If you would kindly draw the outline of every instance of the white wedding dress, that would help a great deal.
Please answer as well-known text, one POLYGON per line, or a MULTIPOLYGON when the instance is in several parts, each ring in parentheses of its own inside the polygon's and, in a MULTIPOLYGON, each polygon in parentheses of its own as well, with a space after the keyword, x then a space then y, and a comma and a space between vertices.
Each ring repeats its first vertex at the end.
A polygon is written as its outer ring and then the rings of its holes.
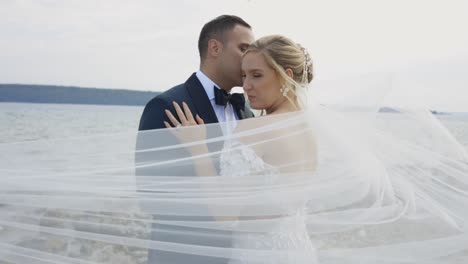
MULTIPOLYGON (((248 249, 243 251, 229 262, 231 264, 258 264, 262 263, 275 264, 307 263, 309 264, 318 263, 314 246, 307 232, 306 223, 305 200, 291 208, 284 208, 285 214, 278 217, 273 226, 268 232, 244 232, 234 235, 232 243, 233 248, 248 249), (282 252, 278 255, 268 254, 272 252, 282 252)), ((264 185, 268 185, 272 183, 276 177, 280 176, 279 169, 265 162, 257 154, 252 148, 236 141, 228 140, 225 144, 224 150, 220 158, 220 175, 224 176, 247 177, 253 175, 260 176, 264 176, 264 185)), ((270 194, 273 200, 275 194, 271 190, 270 194)), ((271 203, 279 206, 283 206, 281 204, 271 203)))

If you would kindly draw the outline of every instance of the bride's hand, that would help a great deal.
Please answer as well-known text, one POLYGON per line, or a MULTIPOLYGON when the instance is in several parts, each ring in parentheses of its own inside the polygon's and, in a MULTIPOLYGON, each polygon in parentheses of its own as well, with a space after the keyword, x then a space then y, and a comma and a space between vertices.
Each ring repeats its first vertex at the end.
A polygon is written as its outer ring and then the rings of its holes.
POLYGON ((165 110, 167 116, 172 124, 172 125, 165 121, 164 122, 166 128, 172 128, 174 132, 173 133, 182 143, 186 143, 190 142, 203 140, 206 139, 206 128, 203 119, 198 116, 198 113, 194 118, 187 104, 184 101, 182 104, 183 110, 177 102, 173 102, 173 104, 180 122, 179 122, 169 110, 165 110), (184 128, 178 129, 183 126, 184 127, 192 126, 196 126, 192 128, 184 128))

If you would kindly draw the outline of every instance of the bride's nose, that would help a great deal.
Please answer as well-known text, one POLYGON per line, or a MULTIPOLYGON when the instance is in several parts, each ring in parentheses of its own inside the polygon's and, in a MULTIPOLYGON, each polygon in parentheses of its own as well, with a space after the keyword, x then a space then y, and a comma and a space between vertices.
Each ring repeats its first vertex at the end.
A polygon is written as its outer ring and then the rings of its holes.
POLYGON ((251 83, 248 79, 249 78, 244 78, 243 85, 244 90, 249 90, 253 88, 252 84, 251 83))

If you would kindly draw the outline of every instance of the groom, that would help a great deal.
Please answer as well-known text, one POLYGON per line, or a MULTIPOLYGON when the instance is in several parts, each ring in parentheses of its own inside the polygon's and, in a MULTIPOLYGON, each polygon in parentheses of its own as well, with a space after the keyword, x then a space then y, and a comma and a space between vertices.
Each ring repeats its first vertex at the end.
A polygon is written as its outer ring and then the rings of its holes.
MULTIPOLYGON (((185 83, 178 85, 155 97, 147 104, 140 119, 139 131, 165 128, 164 121, 169 122, 164 109, 168 109, 176 116, 172 102, 187 103, 193 115, 198 114, 207 124, 253 117, 253 113, 246 107, 243 95, 229 93, 234 86, 242 86, 241 62, 243 53, 254 40, 251 26, 239 17, 230 15, 222 15, 206 23, 200 33, 198 44, 200 59, 200 69, 191 75, 185 83)), ((194 228, 174 227, 167 225, 154 224, 152 228, 163 232, 153 231, 152 239, 157 241, 215 247, 231 247, 230 234, 209 235, 213 239, 206 240, 203 235, 207 234, 207 230, 198 230, 194 228), (225 237, 215 241, 214 237, 225 237)), ((149 250, 148 263, 152 264, 173 263, 214 264, 229 262, 227 260, 156 250, 149 250)), ((189 163, 186 167, 179 163, 176 169, 158 167, 156 172, 149 168, 137 168, 137 176, 166 175, 179 175, 186 170, 188 175, 194 175, 189 163)), ((154 160, 181 156, 178 154, 167 150, 152 157, 149 155, 136 153, 136 162, 154 162, 154 160)), ((151 133, 139 133, 137 141, 137 149, 151 148, 151 142, 159 139, 150 137, 151 133)), ((155 219, 171 220, 186 220, 190 221, 207 220, 181 216, 177 219, 173 217, 153 214, 155 219)), ((170 139, 164 139, 166 145, 177 144, 174 138, 170 139)))
POLYGON ((239 17, 230 15, 222 15, 206 23, 202 29, 199 37, 198 46, 200 57, 200 69, 191 75, 185 83, 176 86, 153 98, 146 106, 140 120, 139 130, 145 130, 165 128, 163 121, 169 122, 164 110, 169 109, 176 116, 172 101, 179 103, 186 102, 194 116, 198 114, 206 123, 214 123, 237 119, 253 117, 253 113, 244 106, 245 100, 222 100, 221 97, 229 98, 228 94, 234 86, 242 86, 241 62, 243 53, 254 40, 251 26, 239 17))

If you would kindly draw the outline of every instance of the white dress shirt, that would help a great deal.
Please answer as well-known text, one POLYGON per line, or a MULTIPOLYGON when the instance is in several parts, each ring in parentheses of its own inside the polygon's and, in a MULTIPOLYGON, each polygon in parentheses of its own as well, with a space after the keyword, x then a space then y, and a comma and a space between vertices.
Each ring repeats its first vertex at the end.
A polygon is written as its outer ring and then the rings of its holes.
POLYGON ((234 107, 229 102, 226 106, 218 105, 216 104, 215 99, 214 89, 215 85, 218 89, 220 89, 218 85, 208 78, 202 71, 198 70, 196 73, 197 78, 199 79, 201 83, 204 88, 219 122, 233 121, 238 120, 238 116, 235 112, 234 107))

